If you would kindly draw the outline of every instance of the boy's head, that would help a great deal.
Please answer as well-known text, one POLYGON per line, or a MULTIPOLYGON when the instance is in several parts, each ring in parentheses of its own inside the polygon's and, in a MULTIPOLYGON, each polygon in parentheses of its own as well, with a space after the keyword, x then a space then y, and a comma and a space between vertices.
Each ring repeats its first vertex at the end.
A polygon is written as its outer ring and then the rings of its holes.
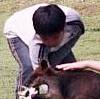
POLYGON ((65 23, 66 17, 64 13, 58 6, 54 4, 49 4, 51 5, 39 7, 35 12, 33 16, 33 21, 34 29, 35 29, 37 34, 39 34, 41 38, 44 43, 45 44, 49 46, 57 46, 62 40, 64 32, 63 34, 63 32, 65 23))

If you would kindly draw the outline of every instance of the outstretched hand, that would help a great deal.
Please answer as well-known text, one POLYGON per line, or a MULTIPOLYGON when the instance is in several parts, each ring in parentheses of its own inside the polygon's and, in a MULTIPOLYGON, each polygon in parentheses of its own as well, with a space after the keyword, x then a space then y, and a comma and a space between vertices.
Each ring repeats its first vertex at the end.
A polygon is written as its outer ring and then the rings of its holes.
POLYGON ((80 62, 69 63, 58 65, 57 64, 56 68, 66 70, 72 70, 79 69, 83 69, 87 68, 87 61, 78 61, 80 62))

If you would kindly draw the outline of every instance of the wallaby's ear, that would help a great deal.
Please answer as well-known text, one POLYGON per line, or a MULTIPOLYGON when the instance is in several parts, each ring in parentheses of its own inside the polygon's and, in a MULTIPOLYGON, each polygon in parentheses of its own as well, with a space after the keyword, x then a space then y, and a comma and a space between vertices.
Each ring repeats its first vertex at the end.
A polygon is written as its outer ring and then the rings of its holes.
POLYGON ((46 70, 48 67, 47 61, 46 60, 42 60, 40 64, 42 70, 46 70))
POLYGON ((40 76, 44 74, 47 70, 48 69, 48 65, 46 60, 42 60, 39 65, 39 67, 35 70, 33 75, 40 76))

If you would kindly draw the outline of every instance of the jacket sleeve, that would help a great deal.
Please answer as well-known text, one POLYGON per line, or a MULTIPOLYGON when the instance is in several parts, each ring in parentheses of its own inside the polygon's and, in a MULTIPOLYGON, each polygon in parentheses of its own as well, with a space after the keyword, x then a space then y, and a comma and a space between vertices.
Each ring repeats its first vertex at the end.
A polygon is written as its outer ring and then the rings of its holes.
POLYGON ((80 20, 74 20, 76 21, 67 22, 67 25, 73 25, 74 26, 75 25, 79 27, 80 27, 81 32, 79 33, 84 34, 85 30, 85 28, 84 23, 80 20))

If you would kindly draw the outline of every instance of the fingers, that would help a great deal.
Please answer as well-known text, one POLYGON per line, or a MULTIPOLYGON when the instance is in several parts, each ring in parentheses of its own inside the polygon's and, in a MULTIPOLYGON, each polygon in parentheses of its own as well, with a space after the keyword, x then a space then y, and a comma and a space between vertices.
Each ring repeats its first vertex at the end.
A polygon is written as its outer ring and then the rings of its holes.
POLYGON ((60 64, 62 65, 57 65, 56 68, 61 69, 65 68, 67 66, 64 64, 60 64))
POLYGON ((72 65, 74 65, 75 64, 71 63, 69 63, 65 64, 57 65, 56 68, 66 70, 72 70, 76 67, 72 65))
POLYGON ((79 68, 77 67, 73 66, 75 67, 69 66, 71 67, 66 67, 62 69, 65 70, 74 70, 79 68))
POLYGON ((70 70, 83 69, 89 68, 89 67, 88 63, 89 65, 88 61, 78 61, 80 62, 69 63, 58 65, 57 64, 56 68, 66 70, 70 70))
POLYGON ((72 70, 79 69, 83 68, 83 65, 78 62, 74 62, 76 63, 70 63, 58 65, 57 64, 56 68, 66 70, 72 70))

